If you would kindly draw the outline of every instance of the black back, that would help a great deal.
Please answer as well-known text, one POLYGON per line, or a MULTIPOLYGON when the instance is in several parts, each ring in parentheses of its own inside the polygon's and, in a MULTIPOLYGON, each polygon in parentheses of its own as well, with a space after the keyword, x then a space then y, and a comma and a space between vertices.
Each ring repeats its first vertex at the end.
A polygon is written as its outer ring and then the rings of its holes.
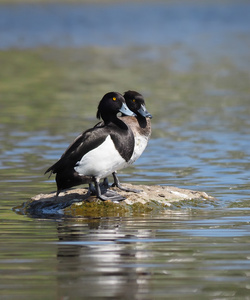
POLYGON ((131 158, 134 147, 134 137, 130 128, 116 116, 121 106, 125 101, 121 94, 113 92, 105 94, 98 107, 97 117, 101 117, 104 119, 104 123, 99 123, 100 125, 87 130, 77 137, 73 142, 66 150, 59 160, 53 165, 44 172, 46 173, 50 172, 55 173, 63 173, 73 171, 75 166, 85 154, 102 144, 109 134, 113 142, 120 155, 127 161, 131 158))

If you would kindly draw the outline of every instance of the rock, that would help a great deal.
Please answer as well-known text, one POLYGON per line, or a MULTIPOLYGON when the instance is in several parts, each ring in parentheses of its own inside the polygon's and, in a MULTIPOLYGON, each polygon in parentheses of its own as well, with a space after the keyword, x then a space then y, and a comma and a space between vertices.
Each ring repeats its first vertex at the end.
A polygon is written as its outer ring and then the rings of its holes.
POLYGON ((203 192, 190 190, 169 186, 162 186, 156 185, 152 186, 144 185, 123 184, 124 187, 129 188, 140 189, 141 193, 126 192, 114 187, 108 189, 125 197, 126 199, 117 203, 113 203, 112 201, 101 201, 94 196, 90 196, 84 188, 73 189, 60 193, 59 197, 55 201, 55 193, 45 194, 39 194, 33 197, 29 200, 18 207, 14 208, 17 213, 30 215, 36 217, 48 217, 61 215, 75 217, 111 215, 139 212, 141 213, 156 210, 160 210, 168 208, 174 208, 185 205, 188 201, 192 202, 191 206, 197 206, 193 201, 198 201, 202 205, 205 201, 208 205, 216 199, 203 192))

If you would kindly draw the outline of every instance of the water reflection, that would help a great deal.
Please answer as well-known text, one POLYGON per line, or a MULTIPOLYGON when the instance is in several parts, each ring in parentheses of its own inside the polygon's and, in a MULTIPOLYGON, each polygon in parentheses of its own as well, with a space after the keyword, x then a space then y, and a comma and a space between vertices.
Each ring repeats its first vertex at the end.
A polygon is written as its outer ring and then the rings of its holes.
POLYGON ((85 295, 87 297, 111 297, 115 299, 126 296, 130 299, 146 299, 154 296, 158 299, 163 294, 168 299, 177 299, 185 294, 186 297, 212 296, 218 293, 225 294, 229 291, 235 296, 241 293, 246 294, 248 285, 250 265, 248 260, 250 228, 248 218, 242 220, 235 216, 233 211, 221 219, 219 210, 214 218, 205 213, 202 217, 194 213, 174 212, 160 215, 157 219, 139 218, 103 218, 83 220, 76 223, 69 220, 58 224, 58 250, 57 254, 58 270, 58 289, 60 297, 69 297, 85 295), (235 239, 235 245, 228 250, 228 244, 232 238, 235 239), (230 287, 233 277, 235 282, 230 287), (236 229, 233 224, 238 224, 236 229), (213 289, 210 288, 213 281, 213 289))
POLYGON ((58 235, 59 239, 58 248, 58 269, 59 273, 67 274, 58 277, 60 288, 60 297, 70 296, 79 297, 83 295, 87 297, 111 297, 115 299, 125 295, 130 299, 135 299, 137 294, 148 292, 148 279, 150 275, 147 264, 143 265, 149 254, 145 250, 146 247, 143 238, 149 238, 150 234, 150 230, 138 230, 137 234, 123 233, 117 228, 121 225, 120 220, 95 219, 84 225, 79 225, 67 223, 58 225, 58 235), (74 274, 74 279, 72 283, 72 278, 69 274, 74 274))

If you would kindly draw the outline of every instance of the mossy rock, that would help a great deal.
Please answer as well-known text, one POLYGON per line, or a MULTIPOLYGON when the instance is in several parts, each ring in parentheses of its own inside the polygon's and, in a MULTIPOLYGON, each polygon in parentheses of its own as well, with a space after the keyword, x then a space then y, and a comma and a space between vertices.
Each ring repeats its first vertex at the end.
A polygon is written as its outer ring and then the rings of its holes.
POLYGON ((35 217, 55 217, 59 216, 72 217, 90 217, 113 216, 120 216, 140 214, 168 209, 172 209, 184 206, 188 203, 195 203, 202 206, 202 203, 210 203, 216 199, 203 192, 177 188, 178 187, 153 185, 154 186, 144 185, 135 185, 127 184, 123 187, 142 190, 140 193, 126 192, 114 187, 110 188, 110 190, 114 191, 125 197, 126 199, 117 203, 110 201, 102 201, 94 196, 90 196, 85 188, 72 189, 61 193, 55 201, 55 193, 45 194, 39 194, 33 197, 29 200, 18 207, 14 208, 17 213, 29 215, 35 217))

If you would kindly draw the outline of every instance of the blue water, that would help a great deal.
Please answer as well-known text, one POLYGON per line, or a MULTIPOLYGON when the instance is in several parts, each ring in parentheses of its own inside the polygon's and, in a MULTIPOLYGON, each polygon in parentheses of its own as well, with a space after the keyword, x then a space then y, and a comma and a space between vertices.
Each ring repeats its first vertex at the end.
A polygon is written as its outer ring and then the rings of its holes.
POLYGON ((13 47, 23 48, 44 46, 79 47, 94 45, 109 47, 113 46, 148 45, 155 47, 165 45, 171 45, 177 43, 182 43, 192 48, 194 44, 198 48, 209 52, 209 48, 215 46, 219 49, 226 46, 229 53, 235 50, 246 54, 248 50, 237 46, 237 37, 250 35, 249 19, 250 15, 250 3, 246 1, 230 1, 218 3, 204 1, 199 4, 191 1, 186 3, 181 1, 177 3, 144 3, 100 4, 96 5, 80 4, 73 5, 67 4, 41 4, 1 5, 0 12, 0 49, 6 49, 13 47))
POLYGON ((250 163, 250 101, 250 3, 246 1, 167 1, 162 2, 107 4, 38 4, 0 5, 0 53, 16 53, 18 60, 13 59, 3 72, 0 65, 0 144, 1 227, 0 232, 0 299, 173 299, 249 299, 250 259, 250 163), (96 101, 101 89, 115 87, 121 92, 131 83, 146 97, 148 110, 153 114, 151 140, 142 157, 130 168, 120 172, 120 181, 133 183, 170 185, 204 191, 218 199, 212 203, 200 202, 183 203, 163 212, 111 216, 103 215, 78 218, 33 218, 15 213, 11 208, 21 204, 40 192, 44 193, 55 190, 54 178, 43 177, 44 170, 59 157, 71 141, 83 130, 95 124, 95 108, 88 106, 91 101, 96 101), (61 83, 61 77, 46 81, 50 68, 40 71, 41 65, 35 63, 33 72, 23 63, 21 54, 30 53, 30 64, 39 52, 44 62, 52 62, 67 78, 61 83), (46 89, 33 93, 33 86, 47 81, 46 89), (84 72, 89 73, 89 81, 85 81, 84 72), (11 73, 14 67, 20 76, 11 73), (9 81, 14 86, 8 91, 9 81), (68 59, 68 67, 62 68, 68 59), (59 88, 54 93, 54 84, 59 88))

